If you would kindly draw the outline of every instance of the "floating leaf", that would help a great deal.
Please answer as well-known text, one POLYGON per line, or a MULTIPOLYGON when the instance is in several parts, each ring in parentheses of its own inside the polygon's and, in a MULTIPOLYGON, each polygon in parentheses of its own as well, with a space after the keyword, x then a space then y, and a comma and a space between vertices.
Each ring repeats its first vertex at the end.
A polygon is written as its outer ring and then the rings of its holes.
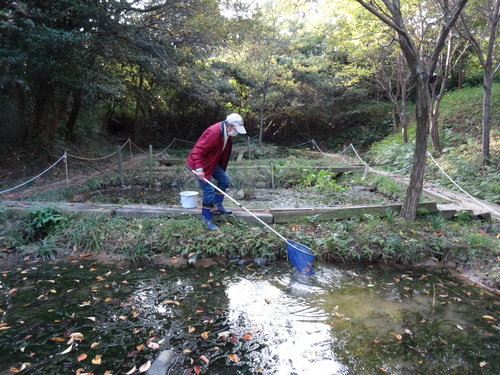
POLYGON ((68 342, 68 344, 69 344, 75 341, 83 341, 84 339, 84 337, 82 333, 78 332, 74 332, 69 335, 70 339, 68 342))
POLYGON ((129 375, 130 375, 134 373, 136 370, 136 366, 135 366, 128 372, 124 374, 129 375))
POLYGON ((102 359, 102 355, 96 355, 94 359, 92 359, 92 363, 97 365, 101 364, 102 360, 101 357, 102 359))
POLYGON ((17 292, 18 290, 17 288, 13 288, 9 290, 8 294, 11 295, 17 292))
POLYGON ((271 302, 272 301, 268 298, 266 298, 264 299, 267 304, 270 304, 271 302))
POLYGON ((402 340, 402 336, 399 334, 393 332, 389 332, 393 335, 400 341, 402 340))
POLYGON ((85 318, 94 322, 96 321, 96 318, 94 317, 85 317, 85 318))
POLYGON ((479 363, 479 365, 481 368, 487 365, 487 364, 488 363, 483 361, 479 363))
POLYGON ((485 315, 481 317, 487 320, 497 320, 493 317, 488 315, 485 315))
POLYGON ((100 344, 99 342, 95 342, 91 344, 91 349, 94 349, 100 345, 100 344))
POLYGON ((70 352, 71 352, 71 351, 73 347, 72 343, 67 349, 60 353, 58 354, 66 354, 70 352))
POLYGON ((194 366, 193 369, 195 371, 196 375, 200 375, 201 371, 201 367, 199 366, 194 366))
POLYGON ((149 360, 139 368, 139 371, 140 373, 145 372, 151 367, 151 361, 149 360))
POLYGON ((87 358, 87 354, 83 353, 79 355, 77 359, 78 363, 79 362, 86 359, 87 358))
POLYGON ((236 363, 240 361, 240 360, 237 354, 230 354, 229 357, 230 361, 235 362, 236 362, 236 363))
POLYGON ((209 364, 209 360, 205 355, 201 355, 203 356, 200 356, 201 361, 202 360, 208 364, 209 364))
POLYGON ((457 324, 456 326, 458 329, 463 331, 464 329, 464 328, 457 324))
POLYGON ((155 350, 159 349, 160 345, 159 344, 154 342, 151 342, 147 344, 148 348, 155 350))
POLYGON ((206 339, 204 340, 208 339, 208 336, 209 332, 207 331, 206 331, 201 334, 202 338, 206 339))
POLYGON ((193 326, 189 326, 188 331, 188 333, 191 333, 195 331, 195 328, 193 326))

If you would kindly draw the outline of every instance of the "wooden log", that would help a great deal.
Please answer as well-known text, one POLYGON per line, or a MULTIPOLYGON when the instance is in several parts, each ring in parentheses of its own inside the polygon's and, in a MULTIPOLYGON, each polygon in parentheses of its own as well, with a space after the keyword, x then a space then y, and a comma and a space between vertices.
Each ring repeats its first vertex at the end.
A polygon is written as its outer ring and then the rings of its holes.
MULTIPOLYGON (((365 215, 380 216, 386 216, 386 210, 391 210, 397 213, 401 210, 402 204, 387 204, 385 205, 373 205, 351 206, 322 207, 312 208, 275 208, 271 209, 274 219, 274 223, 285 223, 294 221, 298 221, 302 217, 310 217, 315 216, 317 220, 322 221, 351 218, 365 215)), ((419 204, 419 209, 427 213, 434 213, 438 212, 436 203, 432 202, 419 204)))

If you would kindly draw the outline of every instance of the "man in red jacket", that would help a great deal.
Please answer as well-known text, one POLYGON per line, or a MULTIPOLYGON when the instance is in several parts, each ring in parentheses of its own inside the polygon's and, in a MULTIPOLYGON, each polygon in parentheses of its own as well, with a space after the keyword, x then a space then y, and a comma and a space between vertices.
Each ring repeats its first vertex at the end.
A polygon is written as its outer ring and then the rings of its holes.
POLYGON ((231 152, 232 146, 232 138, 239 134, 246 134, 242 117, 239 114, 233 113, 227 116, 226 120, 212 125, 205 130, 198 140, 187 158, 187 165, 196 172, 202 192, 202 215, 208 229, 213 230, 219 229, 212 221, 213 214, 229 214, 233 213, 223 207, 224 195, 203 180, 205 179, 209 180, 213 177, 217 182, 217 187, 223 191, 229 186, 230 180, 226 170, 231 152))

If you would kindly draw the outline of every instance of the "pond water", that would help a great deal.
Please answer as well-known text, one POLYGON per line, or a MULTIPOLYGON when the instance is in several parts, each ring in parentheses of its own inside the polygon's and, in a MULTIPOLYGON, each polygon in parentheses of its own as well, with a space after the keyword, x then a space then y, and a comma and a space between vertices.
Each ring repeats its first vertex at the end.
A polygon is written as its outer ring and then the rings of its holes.
POLYGON ((10 369, 22 369, 24 374, 137 374, 146 369, 159 353, 167 349, 175 351, 177 359, 167 374, 277 374, 281 375, 338 374, 500 374, 500 344, 499 337, 500 299, 498 295, 451 276, 443 269, 413 269, 384 265, 335 265, 315 264, 315 274, 308 276, 298 273, 287 261, 259 267, 228 264, 177 267, 92 264, 82 258, 64 263, 31 263, 13 270, 0 270, 0 374, 11 374, 10 369))

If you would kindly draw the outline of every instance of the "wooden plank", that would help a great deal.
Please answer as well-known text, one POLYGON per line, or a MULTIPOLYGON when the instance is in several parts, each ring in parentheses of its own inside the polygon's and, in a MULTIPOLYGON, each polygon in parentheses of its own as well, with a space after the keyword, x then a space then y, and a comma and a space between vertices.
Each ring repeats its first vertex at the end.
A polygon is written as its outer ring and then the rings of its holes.
MULTIPOLYGON (((188 214, 202 218, 201 217, 201 209, 197 208, 193 209, 186 209, 177 207, 142 205, 129 205, 116 209, 116 216, 128 218, 147 217, 156 217, 160 216, 175 217, 188 214)), ((233 210, 233 215, 214 215, 213 220, 216 221, 223 221, 232 216, 250 223, 258 223, 259 221, 253 216, 245 211, 233 210)), ((251 212, 267 224, 271 224, 273 221, 273 215, 269 213, 259 212, 251 212)))
MULTIPOLYGON (((317 220, 321 221, 352 218, 365 215, 380 216, 385 216, 387 209, 397 212, 401 211, 402 204, 387 204, 385 205, 374 205, 352 206, 321 207, 315 208, 275 208, 271 209, 274 219, 274 223, 285 223, 293 221, 297 221, 302 217, 309 217, 316 216, 317 220)), ((425 211, 427 213, 434 213, 438 212, 436 203, 432 202, 419 204, 419 210, 425 211)))

